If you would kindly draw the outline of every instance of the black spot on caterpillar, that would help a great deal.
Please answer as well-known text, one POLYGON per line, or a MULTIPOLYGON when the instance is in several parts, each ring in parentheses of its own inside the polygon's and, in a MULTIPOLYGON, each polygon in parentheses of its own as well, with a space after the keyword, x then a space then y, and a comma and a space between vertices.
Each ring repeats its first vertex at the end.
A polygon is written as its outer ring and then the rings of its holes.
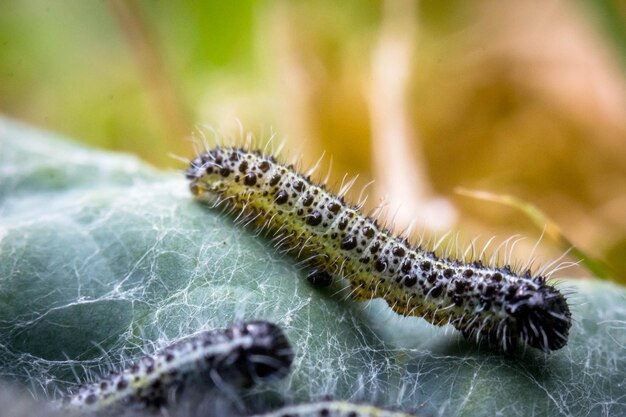
POLYGON ((467 263, 438 256, 433 252, 409 245, 406 239, 397 237, 339 197, 326 190, 325 186, 312 183, 310 179, 262 152, 230 147, 217 147, 197 156, 186 171, 192 193, 199 199, 214 206, 223 205, 242 222, 256 225, 273 236, 276 244, 292 252, 313 271, 313 282, 322 271, 343 277, 351 283, 353 298, 360 300, 383 297, 394 311, 405 316, 420 316, 436 325, 452 324, 467 338, 486 339, 489 343, 511 352, 519 341, 546 352, 562 348, 567 343, 571 320, 569 307, 564 296, 541 276, 533 276, 529 270, 519 275, 508 266, 498 267, 485 265, 479 260, 467 263))
POLYGON ((253 417, 414 417, 405 413, 384 410, 370 405, 361 405, 340 401, 325 401, 316 403, 287 406, 277 410, 265 414, 252 416, 253 417))
POLYGON ((192 380, 224 381, 231 384, 249 385, 257 381, 283 377, 288 373, 294 356, 292 348, 281 329, 275 325, 264 321, 253 321, 235 325, 228 329, 208 331, 176 342, 154 355, 145 356, 120 373, 114 373, 95 383, 80 387, 77 392, 64 397, 60 405, 67 410, 74 409, 89 412, 99 412, 130 404, 154 408, 164 406, 172 394, 183 389, 185 384, 192 380))

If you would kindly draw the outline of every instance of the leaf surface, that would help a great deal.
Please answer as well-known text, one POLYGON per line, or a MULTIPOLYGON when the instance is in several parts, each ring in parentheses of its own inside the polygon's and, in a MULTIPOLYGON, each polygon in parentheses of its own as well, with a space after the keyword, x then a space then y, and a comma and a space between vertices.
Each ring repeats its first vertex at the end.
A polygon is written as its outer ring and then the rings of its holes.
POLYGON ((293 260, 274 249, 267 239, 255 236, 252 230, 234 226, 231 218, 193 201, 182 174, 158 172, 130 156, 87 149, 63 139, 7 120, 0 120, 0 379, 19 383, 40 397, 54 397, 74 384, 77 378, 90 379, 119 365, 123 358, 135 358, 169 342, 204 329, 226 327, 235 320, 264 319, 278 323, 285 330, 298 356, 287 379, 256 388, 288 403, 320 399, 326 395, 345 400, 363 401, 429 416, 597 416, 626 414, 626 289, 600 280, 565 280, 558 285, 570 294, 574 321, 568 346, 547 356, 530 348, 509 357, 464 341, 454 329, 433 327, 421 319, 397 317, 381 299, 361 304, 350 300, 336 288, 320 291, 309 286, 293 260))

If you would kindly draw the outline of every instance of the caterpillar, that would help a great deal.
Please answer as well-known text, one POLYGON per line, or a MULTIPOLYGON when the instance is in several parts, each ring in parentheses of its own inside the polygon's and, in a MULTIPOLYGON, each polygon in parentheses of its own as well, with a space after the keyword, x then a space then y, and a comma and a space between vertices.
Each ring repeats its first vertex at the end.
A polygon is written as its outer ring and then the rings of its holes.
POLYGON ((237 324, 227 329, 206 331, 168 346, 154 355, 145 356, 121 372, 112 374, 95 383, 82 386, 75 393, 65 396, 58 406, 68 411, 97 412, 134 404, 148 408, 157 408, 167 404, 170 395, 182 389, 187 382, 203 380, 223 381, 234 384, 248 385, 257 381, 283 377, 288 373, 294 356, 292 348, 281 329, 274 324, 264 321, 253 321, 237 324))
POLYGON ((360 405, 342 401, 323 401, 315 403, 287 406, 274 411, 259 415, 251 416, 252 417, 414 417, 405 413, 384 410, 370 405, 360 405))
POLYGON ((361 213, 359 207, 345 203, 343 196, 335 196, 322 184, 314 184, 310 177, 296 172, 293 166, 279 163, 273 156, 239 147, 216 147, 196 156, 185 171, 193 195, 198 199, 215 207, 222 205, 242 222, 254 225, 271 236, 276 244, 292 253, 310 269, 309 280, 327 285, 334 274, 350 281, 352 298, 360 300, 383 297, 394 312, 404 316, 420 316, 435 325, 451 324, 468 339, 484 340, 508 353, 520 343, 548 352, 559 349, 566 345, 571 324, 571 314, 565 297, 558 289, 546 283, 546 278, 527 271, 521 274, 514 272, 510 266, 489 266, 478 260, 467 262, 441 257, 435 253, 410 244, 407 239, 394 236, 390 230, 380 227, 376 220, 361 213))

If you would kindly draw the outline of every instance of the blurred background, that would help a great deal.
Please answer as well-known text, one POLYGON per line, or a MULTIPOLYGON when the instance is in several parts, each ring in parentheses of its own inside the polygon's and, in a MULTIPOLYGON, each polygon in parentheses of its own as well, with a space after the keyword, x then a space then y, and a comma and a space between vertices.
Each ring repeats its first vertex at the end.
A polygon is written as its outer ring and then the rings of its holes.
POLYGON ((457 0, 319 1, 312 2, 266 1, 61 0, 3 0, 0 6, 0 113, 105 149, 131 152, 159 167, 181 170, 184 164, 168 155, 193 156, 192 135, 211 134, 202 124, 239 137, 239 123, 263 139, 273 132, 286 143, 282 156, 300 156, 303 169, 312 166, 323 153, 318 179, 325 177, 332 157, 331 185, 337 191, 345 174, 358 176, 351 194, 355 201, 368 182, 366 210, 384 205, 382 216, 400 230, 413 223, 413 234, 438 238, 453 229, 444 247, 458 243, 460 253, 476 236, 478 250, 494 235, 493 249, 502 242, 501 254, 512 250, 523 265, 537 242, 537 265, 559 259, 571 241, 599 268, 592 272, 579 265, 560 272, 560 276, 605 275, 626 284, 626 3, 620 0, 493 0, 470 2, 457 0), (533 217, 516 208, 459 194, 459 188, 491 192, 490 199, 513 196, 541 210, 533 217), (526 237, 514 246, 515 235, 526 237))

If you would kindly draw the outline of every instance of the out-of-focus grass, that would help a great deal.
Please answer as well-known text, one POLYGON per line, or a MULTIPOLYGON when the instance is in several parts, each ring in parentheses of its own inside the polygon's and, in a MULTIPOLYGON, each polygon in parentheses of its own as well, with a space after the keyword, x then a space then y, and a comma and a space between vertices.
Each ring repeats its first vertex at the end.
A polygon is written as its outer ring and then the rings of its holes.
MULTIPOLYGON (((568 237, 593 256, 605 259, 616 268, 616 280, 626 283, 626 72, 623 62, 625 9, 616 2, 488 1, 474 4, 458 1, 393 2, 405 10, 390 12, 390 1, 244 2, 64 1, 59 2, 6 0, 0 6, 0 112, 87 141, 95 146, 130 151, 159 166, 182 167, 167 154, 192 155, 191 134, 197 123, 235 127, 237 119, 254 132, 274 130, 288 138, 287 149, 303 153, 303 165, 312 165, 323 151, 334 158, 331 183, 340 182, 344 173, 361 174, 356 188, 376 178, 368 205, 373 208, 383 196, 392 196, 386 217, 393 218, 399 205, 410 206, 419 227, 427 211, 419 207, 453 207, 455 215, 446 215, 445 228, 465 230, 458 240, 465 243, 475 235, 507 237, 516 232, 531 237, 518 250, 526 255, 540 234, 522 216, 452 196, 458 186, 518 196, 543 208, 568 237), (385 90, 383 73, 401 69, 408 74, 389 99, 390 106, 376 106, 385 90), (396 130, 411 150, 388 160, 374 157, 387 151, 396 130), (397 198, 390 191, 404 171, 421 177, 417 184, 407 182, 397 198), (132 16, 125 19, 115 5, 130 4, 132 16), (401 165, 419 164, 420 170, 402 170, 401 165), (383 54, 402 44, 397 56, 383 54), (410 30, 393 32, 400 23, 410 30), (391 115, 379 114, 393 107, 391 115)), ((559 255, 562 249, 544 242, 538 256, 546 261, 559 255)), ((397 215, 400 228, 410 219, 397 215)))
POLYGON ((614 274, 605 263, 588 255, 583 251, 578 248, 564 235, 559 226, 550 219, 538 208, 532 204, 510 195, 500 195, 478 190, 470 190, 459 187, 456 191, 461 195, 496 203, 503 204, 521 211, 540 229, 549 240, 554 243, 564 251, 567 252, 596 277, 606 279, 615 280, 614 274))

